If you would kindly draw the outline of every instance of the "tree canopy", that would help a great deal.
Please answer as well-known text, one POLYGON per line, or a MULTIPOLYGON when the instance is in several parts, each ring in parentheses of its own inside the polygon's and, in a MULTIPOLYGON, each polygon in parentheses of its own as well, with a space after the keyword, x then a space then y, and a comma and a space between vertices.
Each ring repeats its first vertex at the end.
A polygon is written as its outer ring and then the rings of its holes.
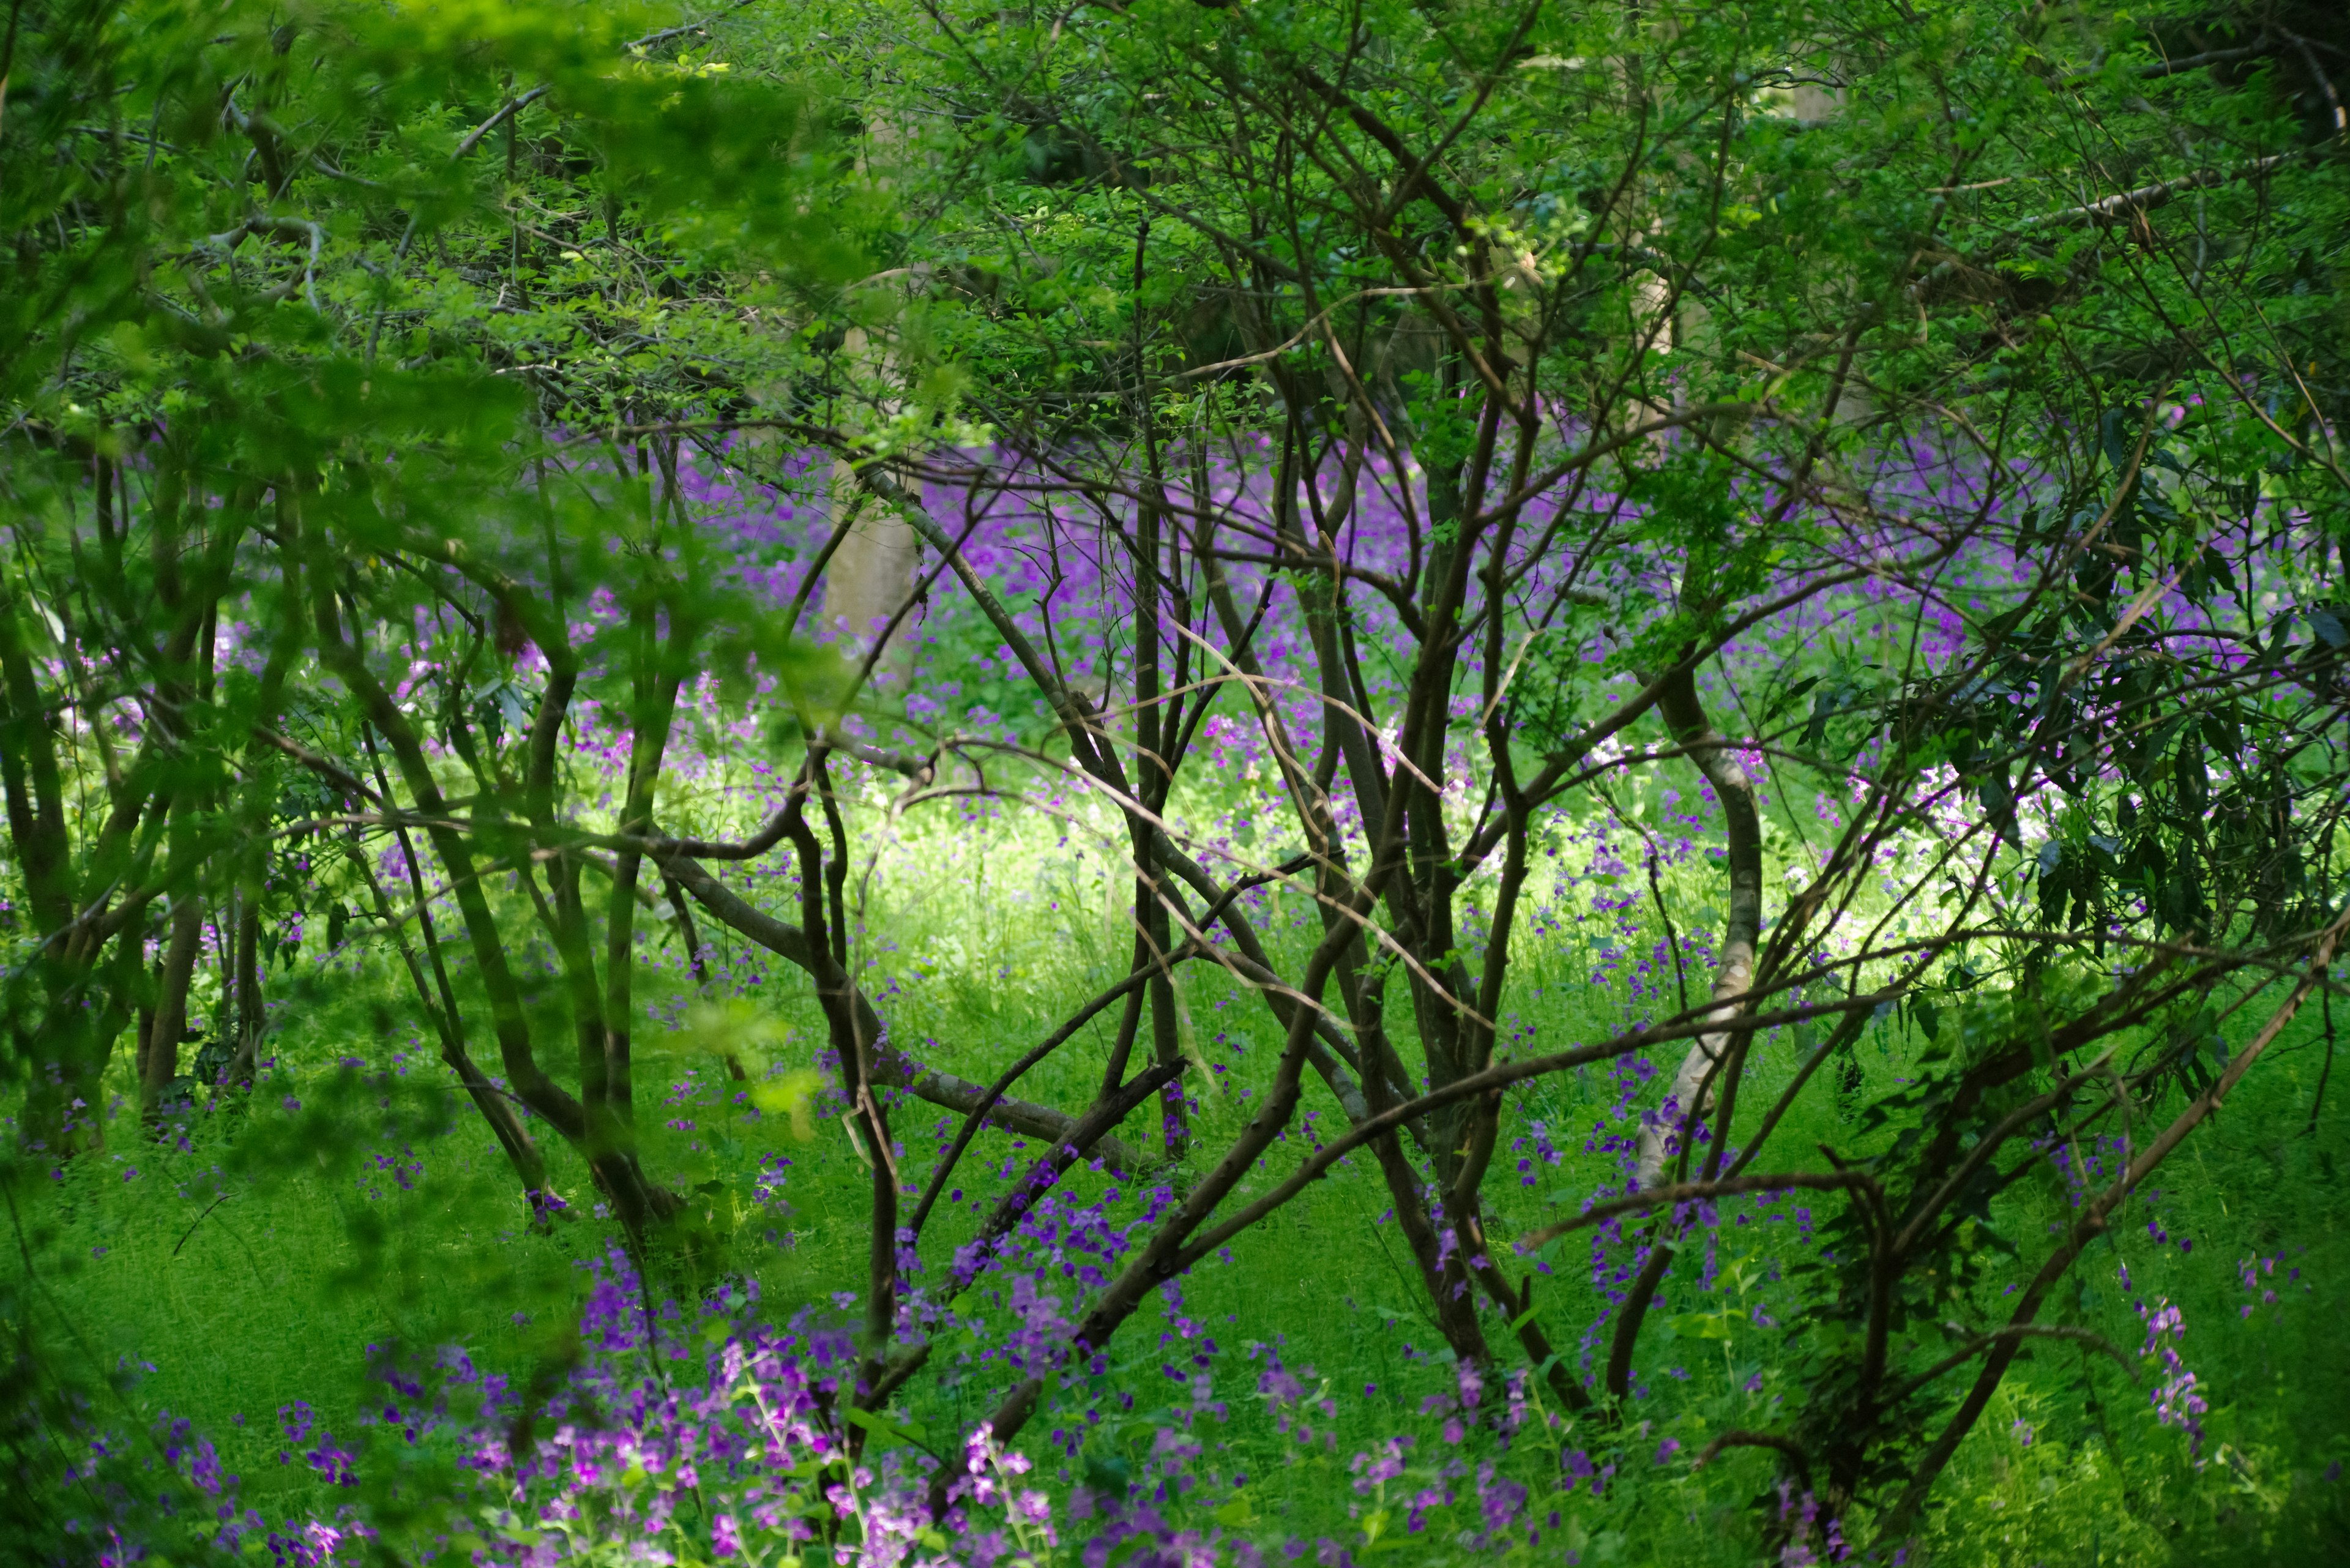
MULTIPOLYGON (((1319 1243, 1404 1295, 1446 1370, 1425 1407, 1462 1463, 1390 1505, 1404 1449, 1362 1450, 1346 1551, 1611 1561, 1697 1550, 1558 1511, 1638 1459, 1668 1516, 1736 1496, 1724 1561, 1960 1550, 1949 1473, 2035 1355, 2074 1355, 2087 1397, 2137 1373, 2082 1278, 2241 1096, 2331 1168, 2345 762, 2349 28, 2315 4, 1570 5, 1169 0, 1038 10, 895 0, 719 9, 24 0, 0 44, 0 480, 5 1048, 19 1262, 6 1282, 8 1524, 34 1557, 257 1552, 263 1515, 166 1504, 192 1439, 126 1447, 47 1278, 89 1221, 106 1162, 177 1160, 190 1217, 382 1147, 480 1146, 502 1175, 428 1212, 339 1220, 360 1257, 477 1233, 607 1271, 582 1333, 524 1347, 508 1387, 407 1322, 369 1345, 391 1432, 442 1432, 466 1480, 316 1441, 310 1469, 354 1497, 267 1521, 302 1560, 551 1561, 641 1535, 650 1552, 790 1561, 812 1539, 860 1562, 1260 1549, 1249 1482, 1194 1518, 1102 1434, 1141 1340, 1206 1271, 1341 1193, 1378 1220, 1319 1243), (827 1261, 772 1273, 784 1151, 822 1137, 827 1261), (687 1311, 710 1318, 704 1396, 592 1361, 662 1340, 687 1311), (723 1135, 654 1104, 698 1056, 723 1135), (1790 1197, 1807 1203, 1801 1246, 1724 1249, 1790 1197), (640 1410, 579 1417, 567 1470, 534 1423, 568 1398, 640 1410), (438 1059, 382 1093, 396 1018, 438 1059), (1097 1530, 1014 1476, 1064 1467, 1097 1530), (1721 1391, 1667 1361, 1720 1340, 1721 1391)), ((2170 1321, 2142 1311, 2157 1423, 2204 1434, 2170 1321)), ((1324 1422, 1270 1350, 1256 1397, 1324 1422)))

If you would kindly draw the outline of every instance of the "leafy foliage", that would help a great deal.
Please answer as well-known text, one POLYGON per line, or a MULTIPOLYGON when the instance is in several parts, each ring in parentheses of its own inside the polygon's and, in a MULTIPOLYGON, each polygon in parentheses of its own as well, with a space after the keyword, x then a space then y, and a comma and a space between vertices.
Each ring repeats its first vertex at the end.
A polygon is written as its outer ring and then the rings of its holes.
POLYGON ((1943 1497, 2035 1349, 2158 1368, 2149 1420, 2208 1437, 2175 1308, 2139 1305, 2140 1355, 2116 1347, 2078 1276, 2233 1094, 2282 1116, 2278 1059, 2322 1047, 2303 1137, 2328 1136, 2346 618, 2341 25, 2314 8, 1303 6, 1146 1, 1061 13, 870 3, 671 20, 604 6, 102 6, 62 0, 10 13, 0 130, 7 558, 0 572, 9 933, 1 1065, 19 1106, 6 1449, 24 1497, 84 1482, 84 1504, 10 1514, 28 1553, 599 1555, 631 1532, 672 1555, 1253 1553, 1274 1468, 1334 1454, 1338 1410, 1235 1303, 1243 1369, 1184 1293, 1338 1184, 1398 1235, 1377 1276, 1442 1347, 1419 1424, 1352 1433, 1350 1544, 1610 1561, 1648 1549, 1579 1498, 1754 1497, 1722 1550, 1795 1561, 1950 1542, 1943 1497), (317 1490, 285 1514, 242 1513, 203 1439, 162 1418, 142 1471, 91 1384, 50 1371, 43 1247, 120 1202, 92 1172, 207 1152, 213 1207, 303 1170, 369 1199, 345 1223, 357 1280, 447 1226, 601 1282, 494 1373, 401 1324, 369 1371, 396 1391, 364 1456, 287 1409, 317 1490), (789 1326, 751 1312, 790 1156, 838 1124, 817 1217, 837 1245, 794 1281, 789 1326), (1547 1192, 1569 1106, 1607 1106, 1574 1179, 1547 1192), (400 1018, 441 1063, 428 1089, 369 1048, 400 1018), (1087 1528, 1016 1476, 1057 1452, 1087 1528), (411 1202, 423 1149, 466 1148, 464 1179, 411 1202), (1535 1288, 1591 1232, 1589 1289, 1535 1288), (1052 996, 1013 1051, 1003 992, 1052 996), (1190 1400, 1135 1411, 1134 1383, 1164 1373, 1190 1400), (1721 1346, 1721 1376, 1685 1383, 1684 1345, 1721 1346), (1155 1314, 1191 1367, 1134 1346, 1155 1314), (1725 1241, 1790 1213, 1797 1244, 1725 1241))

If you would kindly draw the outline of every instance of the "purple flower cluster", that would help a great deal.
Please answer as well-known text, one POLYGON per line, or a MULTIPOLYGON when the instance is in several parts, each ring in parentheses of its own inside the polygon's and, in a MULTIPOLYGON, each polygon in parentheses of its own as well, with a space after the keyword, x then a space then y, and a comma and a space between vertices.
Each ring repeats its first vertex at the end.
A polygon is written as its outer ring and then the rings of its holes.
POLYGON ((2146 1323, 2147 1339, 2140 1355, 2158 1358, 2161 1380, 2148 1397, 2162 1425, 2178 1427, 2188 1434, 2190 1447, 2199 1459, 2205 1435, 2201 1421, 2210 1407, 2198 1387, 2198 1374, 2187 1368, 2178 1348, 2186 1334, 2181 1310, 2166 1297, 2158 1297, 2151 1308, 2141 1303, 2138 1309, 2146 1323))

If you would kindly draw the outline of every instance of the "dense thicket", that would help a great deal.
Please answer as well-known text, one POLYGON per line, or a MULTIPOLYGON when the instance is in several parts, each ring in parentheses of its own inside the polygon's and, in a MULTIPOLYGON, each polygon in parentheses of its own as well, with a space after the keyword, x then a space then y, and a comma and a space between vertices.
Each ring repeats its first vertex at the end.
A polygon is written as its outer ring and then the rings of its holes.
MULTIPOLYGON (((1357 1462, 1354 1552, 1832 1555, 1950 1542, 1949 1470, 2033 1353, 2070 1355, 2103 1452, 2120 1453, 2096 1388, 2137 1370, 2080 1276, 2202 1145, 2229 1097, 2258 1094, 2279 1168, 2337 1139, 2331 979, 2345 928, 2345 304, 2350 33, 2325 6, 1113 5, 1050 12, 875 3, 674 17, 582 7, 230 5, 19 5, 0 49, 6 559, 0 566, 9 1161, 9 1526, 45 1560, 109 1550, 511 1558, 621 1549, 779 1558, 812 1536, 850 1553, 1250 1552, 1282 1537, 1245 1480, 1194 1521, 1107 1437, 1144 1315, 1187 1339, 1186 1283, 1342 1186, 1378 1220, 1330 1248, 1408 1293, 1446 1369, 1424 1409, 1462 1453, 1401 1512, 1402 1430, 1357 1462), (584 1330, 486 1377, 397 1313, 371 1346, 390 1431, 440 1433, 463 1462, 269 1518, 163 1503, 196 1438, 139 1449, 51 1276, 113 1204, 90 1172, 172 1161, 194 1238, 213 1210, 356 1157, 425 1142, 493 1149, 500 1176, 397 1226, 608 1262, 584 1330), (796 1140, 822 1137, 826 1224, 857 1235, 777 1291, 767 1210, 796 1140), (1638 1454, 1690 1536, 1560 1513, 1638 1454), (727 1133, 654 1112, 681 1050, 705 1053, 727 1133), (1792 1194, 1807 1203, 1800 1245, 1723 1248, 1792 1194), (994 957, 1018 922, 1082 959, 1018 972, 994 957), (1722 1390, 1666 1377, 1688 1340, 1723 1344, 1722 1390), (1059 1462, 1097 1528, 1014 1476, 1059 1462), (1694 1501, 1727 1449, 1751 1508, 1694 1501), (1613 1106, 1556 1185, 1545 1179, 1591 1103, 1613 1106), (390 1048, 412 1023, 438 1076, 390 1048)), ((2204 1438, 2171 1319, 2143 1311, 2155 1421, 2204 1438)), ((1285 1410, 1304 1390, 1270 1350, 1255 1393, 1285 1410)), ((2299 1530, 2339 1529, 2340 1502, 2293 1493, 2299 1530)), ((349 1454, 320 1437, 312 1469, 357 1483, 349 1454)))

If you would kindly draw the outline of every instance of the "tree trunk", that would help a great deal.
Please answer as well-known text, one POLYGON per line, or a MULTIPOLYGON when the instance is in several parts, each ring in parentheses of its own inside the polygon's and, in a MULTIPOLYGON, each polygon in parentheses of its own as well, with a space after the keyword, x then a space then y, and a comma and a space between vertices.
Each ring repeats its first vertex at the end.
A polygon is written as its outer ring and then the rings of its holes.
MULTIPOLYGON (((1741 999, 1752 984, 1760 925, 1762 864, 1760 826, 1752 784, 1721 736, 1711 729, 1689 671, 1669 680, 1659 694, 1659 710, 1679 742, 1685 746, 1714 791, 1724 813, 1729 856, 1729 906, 1707 1022, 1725 1022, 1745 1009, 1741 999)), ((1706 1089, 1706 1081, 1731 1046, 1733 1035, 1721 1032, 1700 1034, 1678 1068, 1669 1091, 1669 1108, 1642 1128, 1636 1176, 1640 1189, 1653 1189, 1662 1181, 1666 1162, 1709 1113, 1719 1088, 1706 1089)), ((1716 1138, 1727 1137, 1727 1127, 1714 1130, 1716 1138)))
MULTIPOLYGON (((868 506, 831 556, 823 588, 822 617, 836 634, 852 639, 860 652, 872 649, 879 635, 912 595, 917 572, 918 539, 913 528, 892 507, 868 506)), ((902 694, 910 676, 918 614, 910 610, 895 627, 874 670, 876 685, 892 694, 902 694)), ((855 482, 847 463, 835 463, 831 503, 836 518, 853 504, 855 482)))
POLYGON ((155 1008, 140 1064, 140 1105, 142 1118, 151 1123, 160 1118, 171 1085, 178 1072, 179 1046, 186 1029, 188 995, 203 930, 204 906, 202 898, 190 890, 174 901, 169 918, 169 930, 155 1008))
POLYGON ((232 1084, 250 1079, 256 1068, 258 1045, 265 1027, 263 977, 258 960, 258 943, 261 918, 258 898, 248 895, 239 919, 236 943, 237 1046, 224 1076, 232 1084))

